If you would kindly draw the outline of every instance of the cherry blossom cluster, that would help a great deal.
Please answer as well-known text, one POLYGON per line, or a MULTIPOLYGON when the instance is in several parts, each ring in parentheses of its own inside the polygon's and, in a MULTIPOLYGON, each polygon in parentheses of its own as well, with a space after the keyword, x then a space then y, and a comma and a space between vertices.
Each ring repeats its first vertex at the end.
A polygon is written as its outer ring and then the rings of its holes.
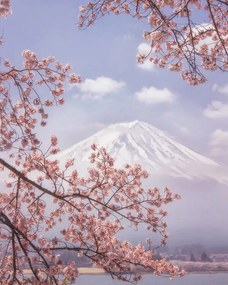
POLYGON ((89 26, 102 16, 111 13, 118 15, 123 13, 128 14, 138 19, 147 20, 148 31, 144 32, 144 38, 151 47, 151 51, 147 54, 142 54, 137 56, 138 63, 143 63, 147 60, 162 68, 167 67, 172 71, 179 72, 184 80, 193 86, 205 82, 206 78, 202 72, 203 69, 213 71, 217 69, 224 71, 228 71, 228 27, 227 23, 228 11, 228 5, 227 1, 217 0, 209 0, 205 1, 195 0, 186 1, 172 0, 107 0, 103 1, 95 0, 89 2, 87 5, 80 8, 79 23, 79 27, 83 28, 89 26), (198 20, 204 18, 204 23, 198 20), (196 16, 200 13, 200 17, 196 16))
POLYGON ((79 255, 84 255, 91 259, 94 263, 103 268, 114 277, 127 281, 136 282, 142 277, 136 273, 136 268, 143 268, 156 274, 167 274, 171 277, 184 274, 179 269, 163 260, 155 260, 151 246, 147 249, 140 245, 133 246, 128 242, 119 240, 116 236, 118 232, 124 230, 127 224, 135 228, 146 227, 148 234, 158 232, 161 236, 161 243, 164 244, 167 237, 166 224, 163 219, 167 214, 161 206, 181 197, 172 194, 170 190, 165 188, 163 196, 157 188, 143 189, 142 179, 147 178, 149 174, 139 165, 132 166, 127 165, 122 169, 114 168, 114 161, 105 150, 94 145, 92 147, 93 151, 90 158, 92 164, 87 177, 81 179, 74 167, 74 160, 66 161, 65 166, 61 166, 52 154, 52 148, 57 148, 57 139, 53 135, 49 151, 45 154, 37 147, 30 151, 26 156, 17 157, 13 165, 0 158, 1 171, 9 176, 5 183, 6 191, 0 194, 0 220, 1 224, 0 239, 2 252, 0 257, 4 270, 0 271, 0 278, 7 284, 63 284, 67 281, 72 282, 78 275, 77 267, 74 263, 64 264, 57 253, 62 250, 70 250, 79 255), (54 229, 55 234, 59 227, 62 222, 62 228, 57 236, 47 238, 54 229), (32 277, 26 276, 23 269, 31 269, 32 277), (52 210, 47 206, 52 200, 52 210), (132 272, 126 275, 122 272, 132 272), (48 235, 43 234, 50 231, 48 235))
POLYGON ((61 105, 65 102, 62 96, 64 92, 64 85, 67 80, 71 83, 76 83, 80 82, 80 76, 74 74, 68 75, 70 68, 70 64, 64 65, 56 61, 53 56, 40 60, 37 57, 35 53, 25 49, 22 54, 24 58, 24 63, 22 68, 17 68, 7 60, 4 61, 4 68, 0 72, 0 134, 0 151, 9 150, 14 146, 24 149, 39 145, 41 143, 35 134, 35 128, 37 124, 44 126, 46 125, 48 116, 47 108, 56 105, 61 105), (38 92, 38 88, 42 89, 47 95, 45 100, 42 99, 38 92), (18 93, 18 97, 13 94, 18 93))
POLYGON ((0 17, 5 17, 10 14, 12 13, 11 6, 11 1, 9 0, 1 0, 0 3, 0 17))

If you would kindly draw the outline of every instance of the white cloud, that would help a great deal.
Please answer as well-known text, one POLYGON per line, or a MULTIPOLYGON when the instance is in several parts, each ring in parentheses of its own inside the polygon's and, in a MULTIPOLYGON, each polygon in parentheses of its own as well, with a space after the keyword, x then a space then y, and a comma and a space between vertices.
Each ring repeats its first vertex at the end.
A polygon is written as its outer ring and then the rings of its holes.
POLYGON ((225 156, 228 156, 228 131, 225 131, 220 129, 216 129, 211 135, 210 143, 211 149, 211 155, 216 156, 220 156, 224 159, 225 156))
POLYGON ((211 135, 211 138, 210 145, 215 146, 224 146, 228 147, 228 131, 224 131, 220 129, 216 129, 211 135))
POLYGON ((125 83, 121 81, 117 81, 107 77, 101 76, 102 77, 98 77, 95 79, 87 79, 83 82, 77 85, 83 98, 89 98, 97 100, 99 100, 108 95, 118 92, 121 88, 125 86, 125 83))
POLYGON ((151 46, 148 44, 144 42, 145 43, 142 43, 138 46, 137 51, 138 49, 138 54, 141 54, 146 56, 150 54, 151 50, 151 46))
MULTIPOLYGON (((138 50, 137 55, 143 55, 147 57, 151 52, 151 48, 149 44, 145 43, 142 43, 138 46, 137 50, 137 52, 138 50)), ((143 62, 145 63, 138 63, 137 65, 140 69, 150 71, 155 71, 156 67, 156 65, 152 63, 149 59, 147 59, 143 62)))
MULTIPOLYGON (((197 36, 203 33, 204 35, 203 39, 200 39, 198 43, 195 44, 195 48, 200 52, 200 48, 204 45, 206 44, 208 46, 209 50, 209 51, 213 48, 214 48, 217 42, 217 34, 213 24, 209 22, 202 22, 201 24, 195 25, 192 29, 193 36, 197 36), (211 32, 207 34, 205 32, 207 31, 211 31, 211 32)), ((190 39, 191 39, 191 31, 189 30, 186 32, 188 33, 188 37, 186 37, 186 40, 190 39)), ((225 34, 220 36, 224 38, 223 39, 225 42, 227 39, 227 34, 226 36, 225 34)), ((191 40, 190 40, 189 45, 190 46, 192 46, 191 40)))
POLYGON ((212 88, 212 90, 218 92, 222 94, 228 95, 228 84, 221 86, 220 86, 216 84, 214 84, 212 88))
POLYGON ((148 88, 144 87, 139 91, 135 93, 135 95, 138 101, 145 104, 150 105, 148 104, 153 104, 170 103, 174 101, 175 100, 175 96, 168 88, 158 89, 152 86, 148 88))
POLYGON ((155 71, 156 66, 151 61, 147 60, 146 59, 144 63, 137 63, 137 65, 140 69, 148 71, 155 71))
POLYGON ((227 118, 228 116, 228 104, 225 104, 220 101, 212 101, 203 112, 204 116, 208 117, 209 118, 214 119, 227 118))
MULTIPOLYGON (((192 32, 194 36, 198 36, 199 34, 204 33, 204 37, 205 36, 205 32, 209 30, 214 30, 214 28, 212 24, 211 23, 203 22, 203 23, 196 25, 192 28, 192 32)), ((211 45, 215 45, 215 41, 212 39, 212 35, 210 34, 209 33, 206 37, 199 41, 199 42, 196 46, 198 47, 202 45, 202 44, 206 44, 210 46, 211 48, 211 45)), ((189 29, 188 32, 189 33, 190 33, 189 29)))

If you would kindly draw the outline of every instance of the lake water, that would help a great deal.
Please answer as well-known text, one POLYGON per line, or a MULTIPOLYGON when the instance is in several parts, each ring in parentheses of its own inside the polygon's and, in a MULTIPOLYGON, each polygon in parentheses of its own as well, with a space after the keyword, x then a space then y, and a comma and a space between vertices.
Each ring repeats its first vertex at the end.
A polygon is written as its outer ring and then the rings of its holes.
MULTIPOLYGON (((228 285, 228 273, 218 273, 214 274, 188 274, 181 278, 177 278, 170 280, 169 278, 153 276, 154 275, 143 275, 143 279, 136 284, 141 285, 228 285)), ((126 282, 115 280, 113 280, 110 276, 106 275, 81 275, 77 280, 76 284, 79 285, 124 285, 131 284, 126 282)))

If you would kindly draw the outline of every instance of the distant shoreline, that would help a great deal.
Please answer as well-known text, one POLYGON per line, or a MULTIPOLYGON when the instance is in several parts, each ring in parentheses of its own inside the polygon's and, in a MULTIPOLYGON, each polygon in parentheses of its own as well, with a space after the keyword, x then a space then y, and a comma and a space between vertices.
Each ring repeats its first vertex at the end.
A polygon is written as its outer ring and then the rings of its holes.
POLYGON ((101 268, 90 267, 80 267, 79 269, 78 267, 79 274, 82 275, 103 275, 108 273, 103 269, 101 268))
MULTIPOLYGON (((184 269, 186 274, 209 274, 224 273, 228 273, 228 262, 213 263, 209 262, 194 262, 174 261, 176 262, 171 262, 175 265, 183 269, 184 269)), ((78 267, 79 275, 103 275, 108 274, 104 269, 95 267, 78 267)), ((139 270, 138 273, 141 274, 152 274, 154 273, 144 270, 139 270)), ((25 274, 32 274, 31 270, 27 269, 24 269, 23 272, 25 274)))
POLYGON ((188 274, 195 273, 201 274, 205 274, 224 273, 228 273, 228 262, 200 262, 182 261, 174 261, 171 263, 179 267, 185 271, 187 275, 188 274))
MULTIPOLYGON (((105 270, 101 268, 89 267, 79 267, 78 270, 79 274, 82 275, 102 275, 107 274, 105 270)), ((29 269, 24 269, 23 272, 25 274, 32 274, 32 271, 29 269)))

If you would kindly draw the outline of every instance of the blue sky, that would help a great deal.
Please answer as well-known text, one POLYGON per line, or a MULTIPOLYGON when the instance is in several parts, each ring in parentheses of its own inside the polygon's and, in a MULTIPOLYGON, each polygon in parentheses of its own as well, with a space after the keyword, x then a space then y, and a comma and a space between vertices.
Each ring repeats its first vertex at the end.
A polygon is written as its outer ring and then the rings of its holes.
POLYGON ((149 123, 168 132, 185 145, 210 157, 228 164, 228 90, 227 75, 221 72, 207 73, 208 80, 205 84, 195 87, 190 86, 180 78, 179 74, 171 72, 166 69, 155 69, 148 65, 139 67, 136 61, 136 56, 139 46, 144 48, 143 43, 142 32, 147 28, 145 23, 133 19, 127 16, 111 16, 102 18, 93 26, 84 30, 79 30, 76 25, 77 21, 78 7, 85 1, 39 0, 35 1, 27 0, 13 1, 13 14, 5 20, 1 19, 1 29, 5 42, 1 49, 2 57, 10 59, 16 64, 20 66, 22 59, 20 55, 24 49, 29 49, 37 53, 41 57, 52 55, 62 62, 71 64, 74 72, 81 74, 83 82, 80 86, 67 89, 65 97, 66 104, 62 107, 55 108, 50 112, 49 126, 42 131, 43 138, 55 132, 60 138, 60 144, 63 149, 85 138, 109 124, 138 119, 149 123))

